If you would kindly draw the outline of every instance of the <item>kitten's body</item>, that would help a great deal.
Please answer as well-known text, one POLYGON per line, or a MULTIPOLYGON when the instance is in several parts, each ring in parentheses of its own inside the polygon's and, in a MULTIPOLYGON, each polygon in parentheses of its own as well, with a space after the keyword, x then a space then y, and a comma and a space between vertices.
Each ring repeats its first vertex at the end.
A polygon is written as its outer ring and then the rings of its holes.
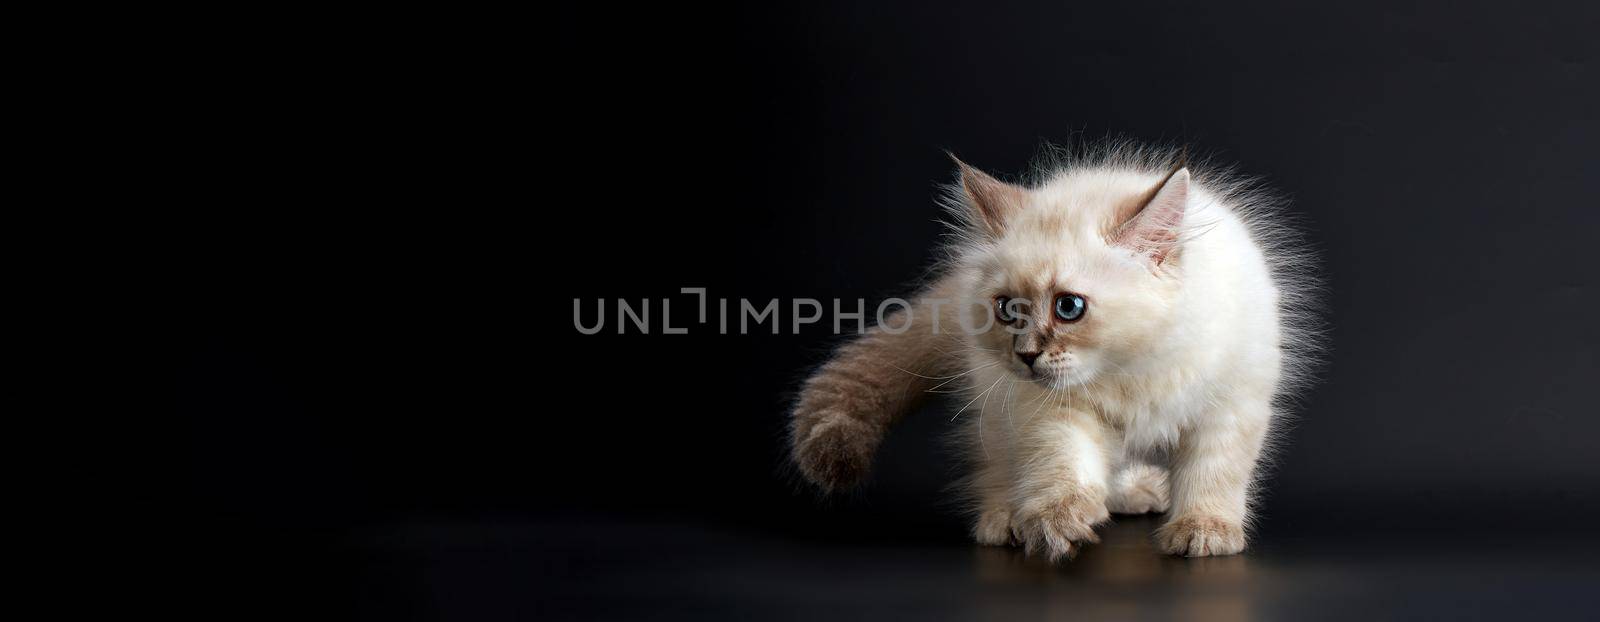
POLYGON ((966 166, 951 209, 963 222, 943 274, 921 298, 960 302, 917 305, 909 314, 912 329, 897 335, 878 328, 844 348, 806 383, 792 423, 795 458, 806 478, 828 490, 854 483, 865 473, 876 445, 893 421, 914 406, 920 394, 941 382, 961 385, 965 441, 973 469, 965 483, 976 512, 975 537, 985 544, 1018 543, 1057 559, 1096 539, 1092 528, 1110 513, 1170 512, 1157 537, 1163 551, 1191 555, 1233 554, 1244 548, 1250 489, 1279 397, 1296 384, 1307 347, 1299 311, 1308 283, 1260 194, 1222 175, 1195 177, 1173 165, 1173 153, 1122 146, 1104 148, 1068 162, 1031 189, 1005 184, 966 166), (981 327, 996 303, 1011 299, 1041 301, 1016 310, 1015 326, 994 325, 985 330, 951 330, 955 326, 981 327), (1087 301, 1083 317, 1063 321, 1046 302, 1069 292, 1087 301), (932 331, 935 314, 944 331, 932 331))

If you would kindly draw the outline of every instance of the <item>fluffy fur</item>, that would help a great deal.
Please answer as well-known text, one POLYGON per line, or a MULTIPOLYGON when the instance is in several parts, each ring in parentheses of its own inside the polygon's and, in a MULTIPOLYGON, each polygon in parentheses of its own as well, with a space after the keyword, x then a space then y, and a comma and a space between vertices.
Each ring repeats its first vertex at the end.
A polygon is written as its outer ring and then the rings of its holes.
MULTIPOLYGON (((867 474, 874 451, 889 427, 935 387, 960 389, 963 446, 972 470, 962 483, 973 510, 975 539, 987 545, 1015 544, 1059 560, 1097 538, 1093 529, 1114 513, 1168 513, 1155 538, 1162 551, 1189 556, 1228 555, 1244 549, 1253 489, 1274 423, 1292 392, 1303 384, 1316 344, 1307 307, 1315 287, 1299 244, 1274 210, 1275 200, 1255 183, 1214 167, 1184 162, 1178 152, 1115 142, 1072 151, 1055 151, 1025 184, 1004 183, 964 164, 946 203, 956 221, 945 261, 910 313, 911 329, 897 334, 880 327, 845 345, 804 383, 791 423, 793 458, 803 476, 827 492, 851 486, 867 474), (1067 322, 1053 315, 1055 297, 1069 293, 1087 300, 1083 317, 1067 322), (995 301, 1009 300, 1012 326, 995 321, 995 301)), ((903 316, 885 325, 904 326, 903 316)))

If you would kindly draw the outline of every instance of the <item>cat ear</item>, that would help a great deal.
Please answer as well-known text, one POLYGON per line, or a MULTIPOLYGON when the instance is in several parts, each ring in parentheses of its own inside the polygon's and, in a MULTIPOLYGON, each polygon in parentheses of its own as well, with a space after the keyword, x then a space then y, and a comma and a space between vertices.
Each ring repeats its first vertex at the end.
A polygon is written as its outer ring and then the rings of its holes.
POLYGON ((1158 266, 1177 245, 1188 198, 1191 175, 1186 166, 1175 170, 1159 185, 1129 205, 1119 214, 1122 223, 1111 236, 1112 244, 1125 247, 1149 259, 1158 266))
POLYGON ((998 235, 1003 231, 1005 222, 1012 213, 1022 209, 1027 191, 1021 187, 1001 181, 961 161, 952 154, 947 154, 958 166, 960 170, 964 202, 976 221, 987 227, 990 233, 998 235))

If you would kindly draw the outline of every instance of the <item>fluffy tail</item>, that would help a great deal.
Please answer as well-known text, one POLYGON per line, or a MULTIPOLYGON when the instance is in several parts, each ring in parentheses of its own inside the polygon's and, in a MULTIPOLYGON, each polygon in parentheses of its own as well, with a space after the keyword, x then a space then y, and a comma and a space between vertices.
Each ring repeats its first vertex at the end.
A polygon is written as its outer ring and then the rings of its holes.
POLYGON ((936 283, 913 302, 911 309, 898 312, 860 337, 839 347, 831 359, 805 381, 792 414, 790 426, 791 457, 803 477, 826 493, 853 487, 865 478, 879 443, 892 425, 921 402, 927 390, 947 379, 956 367, 955 345, 959 332, 953 283, 947 280, 936 283))

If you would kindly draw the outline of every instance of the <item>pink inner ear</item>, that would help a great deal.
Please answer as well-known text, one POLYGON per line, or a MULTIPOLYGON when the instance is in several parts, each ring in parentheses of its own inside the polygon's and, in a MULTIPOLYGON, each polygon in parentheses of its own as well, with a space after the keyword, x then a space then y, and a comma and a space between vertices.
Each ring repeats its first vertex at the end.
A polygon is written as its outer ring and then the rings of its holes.
POLYGON ((1113 243, 1150 258, 1153 263, 1160 264, 1174 248, 1178 240, 1186 206, 1190 174, 1186 167, 1172 173, 1150 200, 1116 233, 1113 243))
POLYGON ((1022 209, 1026 191, 1020 187, 1001 181, 977 169, 970 166, 951 155, 960 168, 962 186, 969 202, 985 225, 996 235, 1003 231, 1005 221, 1014 210, 1022 209))

